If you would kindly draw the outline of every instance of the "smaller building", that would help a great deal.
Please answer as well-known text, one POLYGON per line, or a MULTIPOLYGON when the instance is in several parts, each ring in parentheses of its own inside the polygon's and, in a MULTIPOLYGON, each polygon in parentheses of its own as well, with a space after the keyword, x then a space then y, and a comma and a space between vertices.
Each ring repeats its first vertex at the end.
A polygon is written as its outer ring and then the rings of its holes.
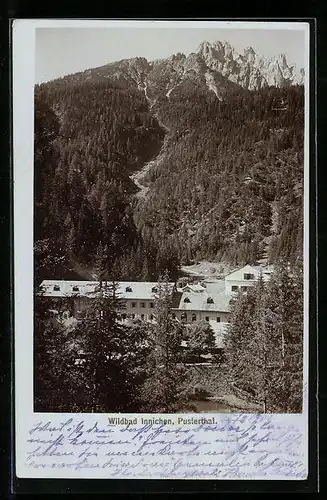
POLYGON ((211 283, 205 283, 189 284, 182 287, 181 292, 180 300, 178 305, 172 309, 177 318, 182 321, 187 322, 202 320, 220 322, 227 322, 229 314, 229 303, 231 298, 231 294, 226 295, 223 281, 218 281, 211 283))
POLYGON ((234 271, 225 277, 225 290, 226 294, 234 293, 240 291, 246 291, 248 287, 253 286, 257 280, 261 277, 265 282, 269 280, 273 271, 272 265, 267 267, 246 265, 241 268, 234 271))

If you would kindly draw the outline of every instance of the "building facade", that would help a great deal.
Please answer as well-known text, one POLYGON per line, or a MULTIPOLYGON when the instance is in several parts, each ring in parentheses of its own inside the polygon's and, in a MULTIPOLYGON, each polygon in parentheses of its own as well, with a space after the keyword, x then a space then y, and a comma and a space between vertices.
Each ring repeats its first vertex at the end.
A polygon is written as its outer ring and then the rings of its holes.
MULTIPOLYGON (((41 287, 40 295, 52 299, 54 306, 52 311, 56 311, 55 304, 63 303, 67 304, 66 316, 72 316, 78 319, 82 318, 85 311, 92 306, 92 302, 100 293, 100 289, 99 282, 92 281, 45 280, 41 283, 41 287)), ((122 320, 129 318, 138 318, 146 320, 153 320, 153 315, 156 297, 158 292, 158 284, 153 282, 117 282, 116 296, 119 300, 120 307, 118 312, 119 316, 122 320)), ((101 287, 104 298, 106 294, 106 285, 104 282, 101 287)), ((175 285, 170 282, 169 286, 172 291, 175 285)))
POLYGON ((254 285, 257 280, 262 277, 263 281, 268 281, 274 268, 270 267, 255 266, 247 265, 243 267, 234 271, 225 277, 225 294, 232 294, 236 293, 240 291, 246 291, 247 288, 254 285))
MULTIPOLYGON (((269 278, 273 269, 247 265, 234 271, 221 280, 214 280, 205 279, 197 283, 179 284, 172 283, 168 284, 172 299, 172 313, 178 320, 188 323, 194 321, 203 320, 211 323, 227 323, 229 318, 231 300, 237 292, 244 291, 251 286, 261 277, 266 282, 269 278)), ((82 317, 85 310, 92 305, 92 300, 99 296, 100 287, 98 282, 88 281, 44 280, 41 284, 41 295, 52 299, 52 312, 56 313, 56 302, 58 306, 64 300, 68 306, 64 314, 78 319, 82 317)), ((121 320, 133 319, 137 318, 148 321, 154 320, 155 302, 158 295, 158 284, 154 282, 118 282, 116 292, 122 307, 118 312, 121 320)))

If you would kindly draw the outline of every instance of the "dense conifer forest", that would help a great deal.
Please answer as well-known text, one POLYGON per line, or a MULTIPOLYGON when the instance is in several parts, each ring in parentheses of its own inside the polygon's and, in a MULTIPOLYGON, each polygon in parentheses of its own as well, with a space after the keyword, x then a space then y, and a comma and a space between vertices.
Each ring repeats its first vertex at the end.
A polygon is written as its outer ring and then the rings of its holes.
POLYGON ((249 91, 242 88, 233 89, 221 100, 192 80, 186 81, 173 91, 169 97, 161 94, 150 102, 144 90, 123 80, 101 77, 78 78, 68 77, 37 86, 35 90, 35 237, 37 274, 39 278, 63 278, 78 274, 87 278, 93 277, 97 259, 105 256, 109 277, 113 279, 155 280, 167 268, 173 280, 179 275, 180 266, 202 259, 239 265, 253 263, 264 257, 273 263, 284 257, 293 263, 302 255, 302 241, 304 94, 302 85, 283 88, 269 87, 259 91, 249 91), (143 168, 150 160, 154 160, 141 182, 149 188, 145 196, 135 196, 139 188, 133 180, 133 174, 143 168))
POLYGON ((234 300, 231 306, 230 324, 226 334, 225 351, 231 388, 238 390, 260 402, 261 409, 264 413, 275 412, 302 412, 303 372, 303 272, 301 264, 296 264, 292 269, 284 262, 279 262, 269 283, 265 283, 261 280, 245 294, 240 293, 234 300))

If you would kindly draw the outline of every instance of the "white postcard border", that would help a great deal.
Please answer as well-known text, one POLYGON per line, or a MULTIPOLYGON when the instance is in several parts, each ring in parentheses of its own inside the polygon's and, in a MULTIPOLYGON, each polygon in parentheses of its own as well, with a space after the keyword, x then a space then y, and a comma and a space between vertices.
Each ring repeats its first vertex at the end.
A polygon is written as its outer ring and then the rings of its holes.
MULTIPOLYGON (((269 417, 269 424, 276 428, 294 426, 301 435, 302 462, 303 466, 298 478, 305 479, 308 465, 308 362, 309 347, 308 343, 309 265, 309 89, 309 23, 242 22, 190 21, 116 21, 80 20, 15 20, 13 26, 13 97, 14 193, 14 277, 15 311, 14 329, 15 343, 15 400, 16 424, 15 429, 16 451, 16 473, 18 477, 98 478, 119 477, 140 478, 139 470, 135 469, 132 475, 110 475, 106 469, 91 468, 87 470, 54 469, 49 472, 42 468, 32 469, 26 465, 27 441, 31 429, 40 421, 49 421, 57 425, 70 417, 78 420, 75 414, 38 414, 33 412, 33 194, 34 92, 35 64, 35 29, 42 27, 118 27, 125 28, 132 26, 144 29, 166 27, 170 25, 181 27, 215 27, 222 29, 262 29, 264 23, 264 29, 304 29, 306 41, 305 118, 304 226, 304 260, 305 264, 304 283, 304 388, 303 411, 302 415, 273 415, 269 417)), ((296 479, 296 477, 280 472, 274 475, 273 470, 267 475, 253 469, 253 474, 248 473, 247 478, 296 479)), ((102 426, 107 422, 107 415, 99 414, 83 414, 83 421, 90 429, 96 420, 102 426)), ((178 477, 175 475, 167 476, 150 467, 149 471, 142 476, 149 478, 166 477, 178 477)), ((244 479, 244 474, 230 476, 217 472, 215 479, 223 478, 244 479)), ((205 478, 213 479, 212 475, 206 476, 197 468, 197 479, 205 478)), ((192 476, 192 466, 189 473, 183 473, 180 477, 187 478, 192 476)), ((217 420, 223 419, 227 415, 215 414, 217 420)), ((161 417, 176 419, 176 415, 161 415, 161 417)), ((256 416, 248 415, 248 423, 256 416)), ((143 417, 153 418, 155 415, 144 415, 143 417)), ((200 430, 198 436, 203 436, 200 430)))

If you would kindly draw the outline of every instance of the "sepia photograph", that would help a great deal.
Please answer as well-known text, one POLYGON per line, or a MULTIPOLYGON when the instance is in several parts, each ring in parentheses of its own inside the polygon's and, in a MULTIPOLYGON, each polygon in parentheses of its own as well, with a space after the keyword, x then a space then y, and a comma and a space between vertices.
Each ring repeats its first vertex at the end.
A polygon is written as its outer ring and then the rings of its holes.
POLYGON ((150 22, 145 29, 132 22, 123 27, 39 27, 35 29, 34 99, 33 292, 33 404, 35 413, 199 414, 232 413, 287 414, 303 412, 304 360, 305 191, 305 113, 307 68, 306 53, 306 31, 301 27, 268 29, 262 22, 252 29, 236 23, 219 27, 195 23, 180 27, 171 22, 150 22))

